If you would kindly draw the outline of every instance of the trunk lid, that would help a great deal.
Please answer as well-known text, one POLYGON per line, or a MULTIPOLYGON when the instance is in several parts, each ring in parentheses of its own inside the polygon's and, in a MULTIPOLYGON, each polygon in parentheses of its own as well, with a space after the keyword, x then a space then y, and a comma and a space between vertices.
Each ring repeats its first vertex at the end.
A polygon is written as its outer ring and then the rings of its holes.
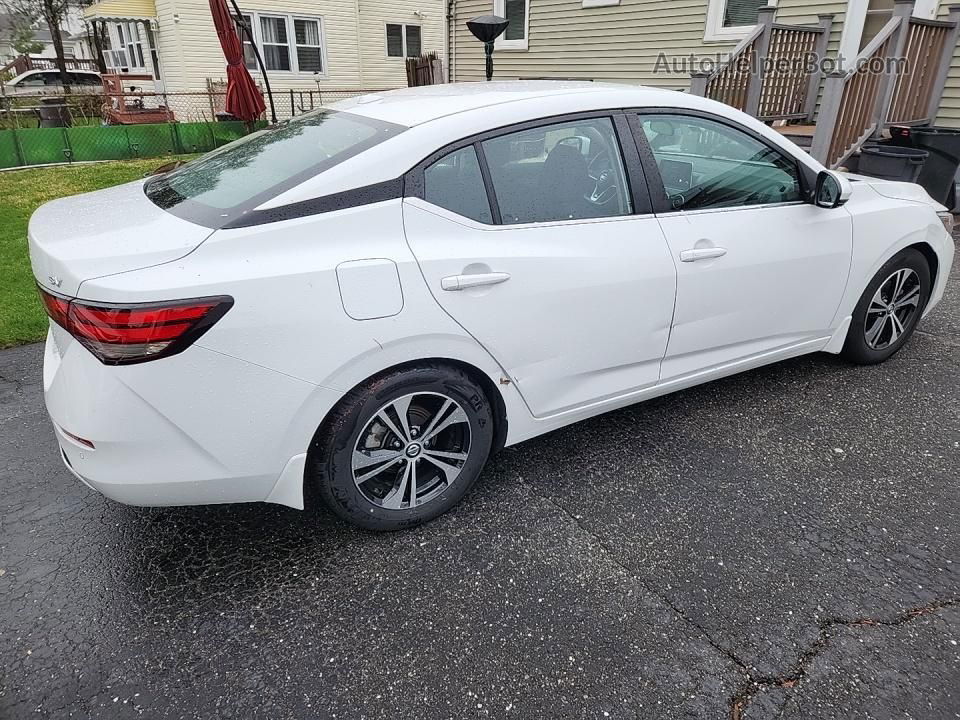
POLYGON ((29 250, 34 276, 39 283, 52 292, 72 297, 77 296, 81 285, 85 280, 134 270, 175 260, 189 253, 205 240, 214 230, 176 217, 153 204, 144 194, 142 179, 134 182, 99 191, 58 199, 44 205, 31 216, 28 230, 29 250))

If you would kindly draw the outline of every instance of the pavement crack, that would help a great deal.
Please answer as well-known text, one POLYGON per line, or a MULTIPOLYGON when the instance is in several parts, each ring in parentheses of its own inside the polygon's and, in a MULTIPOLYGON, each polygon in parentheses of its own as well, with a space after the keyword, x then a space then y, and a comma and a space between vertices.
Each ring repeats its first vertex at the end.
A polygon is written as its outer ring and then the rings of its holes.
POLYGON ((897 627, 947 608, 960 605, 960 597, 934 601, 925 605, 909 609, 888 619, 874 617, 844 618, 830 618, 820 621, 818 637, 798 658, 794 665, 784 674, 765 676, 755 674, 749 665, 732 650, 720 643, 707 629, 690 617, 677 605, 666 596, 654 589, 646 579, 621 561, 606 541, 586 524, 580 517, 552 498, 536 492, 530 484, 520 477, 519 482, 535 496, 546 502, 570 520, 594 541, 612 563, 638 582, 650 595, 658 600, 686 624, 697 632, 714 650, 733 663, 746 679, 743 689, 729 699, 730 720, 742 720, 754 698, 772 688, 794 688, 805 678, 812 662, 828 646, 832 631, 839 627, 897 627))
POLYGON ((759 695, 772 688, 792 689, 804 680, 813 661, 828 645, 831 638, 831 631, 839 627, 899 627, 920 617, 932 614, 947 608, 960 605, 960 597, 944 600, 939 600, 907 610, 888 620, 878 618, 864 617, 851 619, 837 618, 826 619, 820 622, 818 635, 815 641, 803 652, 790 670, 781 675, 754 677, 745 668, 749 681, 745 688, 730 699, 730 720, 743 720, 751 702, 759 695))
POLYGON ((535 496, 546 502, 572 521, 577 527, 594 541, 612 563, 640 584, 647 593, 662 603, 686 624, 697 632, 717 652, 733 663, 749 680, 752 676, 747 663, 728 648, 724 647, 708 630, 691 618, 678 606, 666 596, 656 591, 645 578, 620 560, 604 539, 582 521, 582 518, 576 515, 554 499, 536 492, 530 484, 520 478, 519 482, 535 496))
POLYGON ((927 337, 930 337, 940 341, 947 345, 954 347, 960 347, 960 340, 955 339, 952 337, 933 332, 915 329, 915 334, 927 337))

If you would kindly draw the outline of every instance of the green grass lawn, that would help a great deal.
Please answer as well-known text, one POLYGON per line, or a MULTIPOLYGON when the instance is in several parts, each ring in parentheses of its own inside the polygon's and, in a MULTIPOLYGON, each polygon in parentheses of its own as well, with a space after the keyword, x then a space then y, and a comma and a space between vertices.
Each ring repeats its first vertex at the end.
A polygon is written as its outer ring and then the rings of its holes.
POLYGON ((0 348, 43 339, 46 331, 47 320, 39 301, 29 261, 26 233, 29 217, 42 204, 56 198, 100 189, 136 179, 164 163, 169 162, 171 158, 155 158, 150 159, 19 170, 0 173, 0 348))

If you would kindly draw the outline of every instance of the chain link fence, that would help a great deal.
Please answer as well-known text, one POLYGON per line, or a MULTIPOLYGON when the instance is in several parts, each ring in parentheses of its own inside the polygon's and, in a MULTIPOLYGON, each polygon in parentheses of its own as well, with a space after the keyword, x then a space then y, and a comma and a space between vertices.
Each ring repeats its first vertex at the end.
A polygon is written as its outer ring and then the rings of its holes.
MULTIPOLYGON (((33 165, 141 158, 208 152, 265 125, 266 119, 250 125, 232 118, 225 111, 225 91, 178 93, 141 92, 130 87, 130 92, 107 94, 102 92, 64 95, 22 95, 0 96, 0 168, 24 167, 33 165)), ((280 91, 274 93, 274 106, 279 121, 374 90, 330 90, 280 91)))

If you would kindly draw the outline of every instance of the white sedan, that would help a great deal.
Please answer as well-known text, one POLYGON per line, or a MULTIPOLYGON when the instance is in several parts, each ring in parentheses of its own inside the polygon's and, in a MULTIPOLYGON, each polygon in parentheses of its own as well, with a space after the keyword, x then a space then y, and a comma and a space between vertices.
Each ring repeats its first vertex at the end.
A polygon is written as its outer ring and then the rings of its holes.
POLYGON ((720 103, 672 91, 589 83, 520 82, 436 86, 363 96, 251 135, 165 175, 47 204, 34 214, 29 229, 32 264, 51 322, 43 366, 46 401, 67 467, 85 484, 120 502, 147 505, 264 501, 304 508, 304 498, 320 497, 338 516, 369 529, 396 529, 426 521, 453 507, 477 479, 491 452, 612 409, 804 353, 838 353, 856 363, 879 363, 900 349, 942 296, 953 257, 952 218, 917 185, 839 176, 759 122, 720 103))

